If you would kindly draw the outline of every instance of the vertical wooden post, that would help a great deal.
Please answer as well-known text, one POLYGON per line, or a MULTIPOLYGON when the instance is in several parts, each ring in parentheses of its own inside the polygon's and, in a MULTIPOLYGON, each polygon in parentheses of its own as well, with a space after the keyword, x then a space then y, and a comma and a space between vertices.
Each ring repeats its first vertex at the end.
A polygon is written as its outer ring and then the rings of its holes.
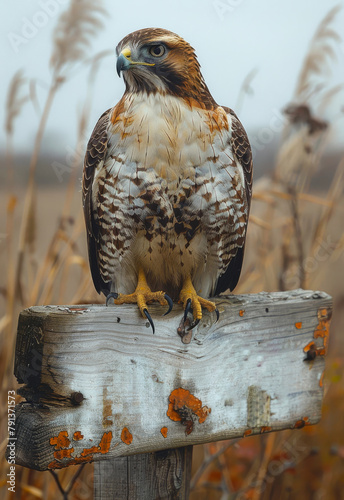
POLYGON ((94 463, 94 500, 153 500, 157 499, 176 500, 188 500, 189 494, 193 446, 179 448, 110 459, 94 463))

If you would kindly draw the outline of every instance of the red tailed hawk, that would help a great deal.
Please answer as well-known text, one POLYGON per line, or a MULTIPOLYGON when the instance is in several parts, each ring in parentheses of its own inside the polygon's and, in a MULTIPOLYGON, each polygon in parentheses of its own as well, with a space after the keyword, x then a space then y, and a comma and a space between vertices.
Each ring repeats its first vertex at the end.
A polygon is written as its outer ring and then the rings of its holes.
POLYGON ((154 326, 146 304, 155 301, 172 308, 172 300, 178 300, 185 307, 184 321, 192 308, 195 327, 202 316, 202 308, 218 313, 215 303, 206 298, 235 288, 241 271, 251 198, 252 158, 249 142, 243 127, 233 110, 216 104, 204 80, 193 48, 177 34, 161 29, 138 30, 125 37, 117 46, 117 73, 123 76, 126 88, 123 96, 117 104, 102 115, 95 127, 87 147, 83 177, 83 202, 88 241, 89 260, 95 288, 109 299, 113 296, 115 304, 137 303, 142 315, 150 321, 154 333, 154 326))

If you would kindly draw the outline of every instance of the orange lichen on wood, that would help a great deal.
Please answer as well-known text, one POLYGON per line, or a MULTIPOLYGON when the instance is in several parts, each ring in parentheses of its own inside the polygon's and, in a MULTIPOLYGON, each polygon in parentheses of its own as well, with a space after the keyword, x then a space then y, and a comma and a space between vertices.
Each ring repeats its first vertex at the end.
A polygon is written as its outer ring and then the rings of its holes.
POLYGON ((243 317, 243 316, 245 312, 245 310, 240 310, 239 312, 239 316, 242 317, 243 317))
POLYGON ((245 431, 243 435, 243 437, 246 437, 252 434, 252 430, 249 429, 245 431))
POLYGON ((121 439, 125 444, 129 445, 132 443, 133 437, 128 428, 124 427, 121 433, 121 439))
POLYGON ((313 360, 314 360, 316 356, 322 356, 326 355, 326 347, 324 346, 317 347, 315 343, 311 341, 304 347, 304 351, 307 355, 308 359, 313 360))
MULTIPOLYGON (((68 448, 67 450, 65 445, 69 446, 70 442, 67 431, 62 431, 58 437, 52 438, 50 440, 50 444, 56 446, 54 454, 55 460, 51 462, 48 466, 49 469, 60 469, 70 465, 76 465, 87 462, 91 462, 93 459, 93 455, 99 453, 104 454, 109 452, 112 439, 112 432, 104 433, 98 446, 94 446, 89 449, 85 448, 78 457, 72 457, 72 453, 74 453, 74 448, 68 448), (63 460, 68 459, 70 460, 63 460)), ((83 439, 83 436, 79 430, 73 434, 73 439, 77 441, 83 439)))
POLYGON ((314 332, 314 339, 323 338, 323 346, 317 347, 314 341, 309 342, 304 348, 304 352, 307 353, 307 359, 314 360, 318 356, 325 356, 327 352, 329 333, 329 329, 332 313, 329 309, 324 308, 318 310, 318 324, 314 332))
POLYGON ((88 449, 84 449, 81 454, 81 456, 85 456, 97 453, 105 454, 109 451, 112 438, 112 433, 111 431, 107 433, 104 433, 100 442, 98 446, 94 446, 88 449))
POLYGON ((322 387, 323 387, 324 372, 322 372, 319 382, 319 386, 322 387))
POLYGON ((297 322, 296 324, 295 322, 295 326, 297 329, 301 329, 302 327, 302 322, 297 322))
POLYGON ((83 439, 84 436, 82 435, 80 431, 76 431, 73 436, 73 440, 75 441, 79 441, 83 439))
POLYGON ((324 355, 326 354, 327 350, 330 323, 332 315, 331 311, 325 308, 323 309, 319 309, 318 312, 318 318, 319 322, 316 329, 314 333, 314 338, 318 338, 320 337, 324 339, 323 354, 324 355))
POLYGON ((71 458, 72 453, 74 452, 74 448, 73 447, 71 448, 58 450, 54 452, 54 456, 57 460, 61 460, 64 458, 71 458))
POLYGON ((311 425, 308 417, 303 417, 294 424, 294 428, 302 428, 307 425, 311 425))
POLYGON ((69 439, 68 438, 68 432, 66 431, 61 431, 58 436, 50 438, 50 441, 49 441, 51 445, 55 445, 56 450, 69 447, 71 443, 69 439))
POLYGON ((112 439, 112 433, 110 430, 108 433, 104 433, 100 443, 99 442, 99 447, 100 453, 105 454, 109 451, 112 439))
POLYGON ((206 406, 202 406, 202 401, 197 398, 193 395, 189 391, 182 388, 177 388, 170 394, 169 399, 170 403, 167 411, 167 415, 171 420, 176 421, 181 421, 183 417, 181 414, 184 408, 188 408, 195 415, 199 417, 199 423, 203 423, 211 412, 211 409, 206 406))
POLYGON ((186 434, 190 434, 192 432, 194 423, 193 416, 197 416, 199 423, 203 423, 211 412, 211 409, 206 406, 202 406, 202 401, 197 398, 188 391, 182 388, 177 388, 170 394, 169 399, 170 403, 167 412, 167 416, 174 421, 180 421, 187 426, 186 434))
POLYGON ((163 437, 166 438, 167 438, 168 428, 166 427, 162 427, 160 431, 163 437))
POLYGON ((95 454, 95 453, 99 453, 99 449, 98 446, 94 446, 90 448, 84 448, 81 454, 82 457, 95 454))
MULTIPOLYGON (((309 361, 313 361, 319 353, 319 352, 314 341, 310 341, 303 349, 307 356, 306 360, 309 361)), ((320 348, 320 352, 321 350, 323 348, 320 348)), ((312 366, 313 365, 309 366, 312 367, 312 366)))
POLYGON ((310 351, 311 350, 317 349, 316 348, 314 341, 310 341, 304 348, 303 351, 306 353, 310 351))
POLYGON ((319 322, 317 327, 314 333, 314 338, 321 337, 327 337, 329 333, 329 326, 332 314, 330 310, 329 310, 325 308, 323 309, 319 309, 318 312, 318 318, 319 322))
POLYGON ((271 431, 271 427, 269 426, 263 426, 262 425, 261 430, 260 432, 262 433, 271 431))

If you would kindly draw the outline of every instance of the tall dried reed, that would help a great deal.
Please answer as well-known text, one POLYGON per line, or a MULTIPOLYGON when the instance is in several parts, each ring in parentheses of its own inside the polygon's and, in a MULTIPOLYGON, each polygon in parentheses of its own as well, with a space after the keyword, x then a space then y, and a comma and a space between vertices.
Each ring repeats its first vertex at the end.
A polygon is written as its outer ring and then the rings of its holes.
MULTIPOLYGON (((21 71, 15 75, 10 86, 7 103, 6 131, 7 135, 7 164, 10 174, 8 184, 9 200, 7 206, 7 281, 5 294, 6 304, 5 314, 0 318, 1 342, 0 365, 5 368, 1 372, 3 392, 2 397, 2 408, 6 407, 5 400, 8 388, 17 387, 13 377, 13 357, 15 337, 14 333, 19 310, 30 305, 50 302, 53 298, 53 290, 56 285, 58 275, 62 276, 59 296, 60 300, 65 300, 63 285, 70 266, 79 266, 83 276, 72 300, 79 301, 85 288, 85 281, 89 280, 86 260, 78 254, 76 243, 83 229, 81 217, 77 217, 76 225, 71 213, 71 194, 74 187, 79 165, 72 165, 72 171, 60 223, 40 264, 36 256, 37 231, 43 230, 36 225, 36 207, 37 193, 35 176, 37 164, 48 119, 58 91, 80 67, 86 64, 90 66, 87 97, 79 118, 78 133, 78 143, 84 138, 89 116, 90 100, 94 80, 100 61, 108 52, 91 55, 91 44, 94 37, 103 26, 102 19, 105 13, 100 1, 97 5, 89 0, 71 0, 68 8, 59 18, 54 32, 52 56, 50 62, 51 70, 51 80, 40 117, 29 166, 29 177, 19 231, 14 225, 14 213, 16 209, 16 198, 14 194, 13 179, 12 140, 15 127, 15 121, 30 96, 35 106, 36 86, 34 80, 30 82, 30 88, 23 97, 22 92, 27 82, 21 71), (18 235, 19 241, 18 250, 14 246, 14 241, 18 235)), ((20 472, 17 478, 18 489, 25 495, 40 498, 56 498, 56 487, 53 479, 45 474, 43 483, 41 474, 19 468, 20 472)), ((7 423, 2 419, 1 429, 0 450, 4 451, 7 439, 7 423)), ((11 493, 7 491, 6 479, 1 478, 1 493, 4 498, 10 498, 11 493)), ((73 475, 73 471, 66 471, 60 476, 68 482, 73 475)), ((2 457, 2 471, 8 470, 2 457)))

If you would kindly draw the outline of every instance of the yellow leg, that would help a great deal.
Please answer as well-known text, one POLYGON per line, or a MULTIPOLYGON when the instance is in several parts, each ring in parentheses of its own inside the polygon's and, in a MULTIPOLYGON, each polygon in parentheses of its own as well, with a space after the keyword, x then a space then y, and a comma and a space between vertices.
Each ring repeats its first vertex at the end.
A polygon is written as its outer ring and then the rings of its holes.
POLYGON ((211 312, 215 311, 218 319, 219 314, 215 303, 198 296, 194 287, 190 275, 185 280, 181 291, 179 297, 179 303, 183 304, 185 312, 185 320, 188 312, 192 307, 195 324, 197 325, 202 317, 202 306, 206 309, 211 312))
MULTIPOLYGON (((143 269, 139 269, 138 276, 138 281, 137 286, 134 293, 126 295, 127 294, 119 294, 114 300, 115 305, 136 303, 137 304, 142 316, 147 318, 152 326, 153 332, 155 331, 153 322, 150 315, 148 311, 147 303, 150 303, 156 301, 163 305, 168 305, 169 309, 166 314, 172 309, 173 303, 169 296, 165 292, 161 291, 156 292, 152 292, 148 285, 143 269)), ((115 294, 110 294, 109 296, 115 297, 115 294)))

